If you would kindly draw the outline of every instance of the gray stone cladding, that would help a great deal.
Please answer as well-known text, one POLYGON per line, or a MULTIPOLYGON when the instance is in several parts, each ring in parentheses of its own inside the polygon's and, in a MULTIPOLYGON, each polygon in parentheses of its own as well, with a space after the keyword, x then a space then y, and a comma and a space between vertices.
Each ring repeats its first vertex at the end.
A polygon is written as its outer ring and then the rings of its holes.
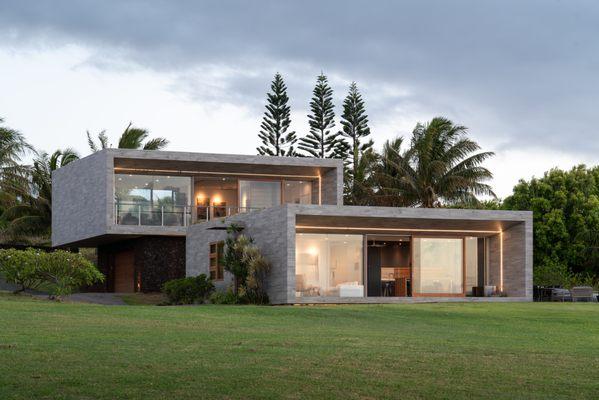
MULTIPOLYGON (((238 224, 244 227, 243 233, 250 236, 271 264, 271 271, 268 277, 267 292, 272 303, 277 304, 292 302, 295 295, 294 274, 294 241, 295 229, 293 217, 289 215, 287 207, 281 206, 260 211, 237 215, 221 221, 216 221, 194 225, 188 229, 186 252, 186 272, 188 276, 195 276, 202 273, 209 274, 209 243, 225 240, 227 234, 224 228, 232 223, 238 224)), ((226 272, 224 281, 216 282, 217 288, 224 289, 232 284, 232 276, 226 272)))
POLYGON ((106 234, 109 215, 108 203, 112 201, 112 188, 108 188, 108 176, 112 174, 112 169, 109 165, 106 152, 98 152, 80 160, 75 161, 53 172, 52 199, 52 245, 58 246, 101 235, 106 234))

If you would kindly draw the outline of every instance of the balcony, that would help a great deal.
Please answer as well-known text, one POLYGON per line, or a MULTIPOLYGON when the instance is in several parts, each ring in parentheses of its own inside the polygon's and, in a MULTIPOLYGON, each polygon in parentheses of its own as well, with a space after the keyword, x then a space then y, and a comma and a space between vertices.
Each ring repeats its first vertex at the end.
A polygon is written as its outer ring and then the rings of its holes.
POLYGON ((190 225, 190 223, 199 223, 206 222, 223 218, 242 213, 257 211, 264 209, 263 207, 244 207, 222 206, 200 206, 196 207, 196 217, 192 218, 191 206, 161 206, 128 202, 117 202, 115 205, 115 225, 145 226, 185 227, 190 225))
POLYGON ((188 226, 191 221, 191 210, 190 206, 158 205, 144 204, 133 202, 115 202, 115 224, 119 225, 154 226, 166 226, 175 227, 188 226))
POLYGON ((199 206, 196 208, 197 212, 195 223, 200 223, 218 219, 227 217, 238 214, 261 210, 265 207, 248 207, 226 206, 199 206))

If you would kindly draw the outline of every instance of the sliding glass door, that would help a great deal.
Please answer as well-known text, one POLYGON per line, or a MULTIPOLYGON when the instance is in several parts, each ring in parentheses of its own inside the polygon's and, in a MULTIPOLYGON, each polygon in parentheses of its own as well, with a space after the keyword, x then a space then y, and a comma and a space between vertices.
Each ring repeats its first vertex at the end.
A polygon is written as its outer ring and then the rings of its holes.
POLYGON ((413 295, 464 296, 464 245, 463 238, 430 238, 418 237, 413 239, 413 269, 412 273, 413 291, 413 295))
POLYGON ((308 234, 298 233, 296 237, 296 296, 301 297, 364 297, 363 272, 363 248, 364 244, 362 235, 328 234, 308 234))
POLYGON ((242 210, 258 208, 265 208, 275 206, 281 204, 281 181, 259 181, 239 180, 239 203, 242 210))

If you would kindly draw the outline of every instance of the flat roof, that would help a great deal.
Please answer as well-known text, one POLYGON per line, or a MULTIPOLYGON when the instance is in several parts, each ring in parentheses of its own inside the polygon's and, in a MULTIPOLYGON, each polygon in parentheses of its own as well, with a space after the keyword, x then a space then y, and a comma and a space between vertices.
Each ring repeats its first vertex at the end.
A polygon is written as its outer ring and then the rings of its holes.
POLYGON ((315 177, 327 171, 343 168, 342 160, 336 159, 323 159, 307 157, 276 157, 268 156, 204 153, 181 152, 171 151, 153 151, 118 149, 104 149, 108 156, 113 158, 115 169, 120 169, 124 171, 147 170, 192 174, 200 172, 209 173, 221 173, 225 172, 233 174, 237 173, 256 174, 264 175, 268 174, 280 176, 285 175, 315 177))
POLYGON ((354 232, 384 233, 419 232, 462 232, 480 235, 491 235, 508 229, 518 224, 528 222, 532 223, 532 211, 481 210, 438 208, 433 209, 419 208, 345 206, 344 206, 287 205, 295 215, 296 229, 303 232, 320 232, 324 231, 349 233, 354 232))

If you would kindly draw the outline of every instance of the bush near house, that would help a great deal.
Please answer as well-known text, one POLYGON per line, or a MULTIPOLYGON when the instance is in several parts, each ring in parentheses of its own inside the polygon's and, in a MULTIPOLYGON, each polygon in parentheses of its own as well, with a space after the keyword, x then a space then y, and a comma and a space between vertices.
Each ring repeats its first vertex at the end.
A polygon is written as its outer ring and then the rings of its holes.
POLYGON ((104 280, 104 275, 87 259, 83 255, 62 250, 58 250, 53 252, 43 254, 39 272, 43 280, 54 285, 53 295, 58 296, 70 295, 74 290, 82 286, 88 286, 104 280))
POLYGON ((214 290, 214 286, 211 280, 204 274, 201 274, 195 277, 189 277, 171 280, 167 282, 163 285, 163 292, 167 297, 168 303, 176 305, 200 303, 204 302, 213 291, 214 290))
POLYGON ((42 256, 42 252, 31 248, 25 250, 7 249, 0 250, 0 274, 3 275, 6 282, 14 284, 19 286, 15 293, 21 292, 27 289, 36 289, 42 284, 43 280, 39 273, 42 256))
POLYGON ((260 250, 254 243, 252 238, 241 233, 241 228, 232 223, 227 229, 228 236, 225 243, 225 252, 222 261, 224 265, 224 269, 229 272, 234 276, 234 289, 233 293, 237 298, 237 303, 262 304, 269 304, 269 299, 265 289, 265 280, 271 266, 267 259, 263 256, 260 250))
POLYGON ((49 283, 51 295, 58 298, 62 296, 71 294, 74 290, 80 287, 103 281, 104 277, 92 263, 81 254, 60 250, 48 253, 29 248, 25 250, 6 249, 0 250, 0 271, 4 276, 7 282, 17 284, 21 288, 16 292, 28 289, 35 289, 43 283, 49 283))
POLYGON ((210 297, 210 302, 213 304, 230 305, 235 304, 239 304, 241 299, 234 293, 232 289, 228 289, 227 291, 218 291, 213 293, 210 297))

